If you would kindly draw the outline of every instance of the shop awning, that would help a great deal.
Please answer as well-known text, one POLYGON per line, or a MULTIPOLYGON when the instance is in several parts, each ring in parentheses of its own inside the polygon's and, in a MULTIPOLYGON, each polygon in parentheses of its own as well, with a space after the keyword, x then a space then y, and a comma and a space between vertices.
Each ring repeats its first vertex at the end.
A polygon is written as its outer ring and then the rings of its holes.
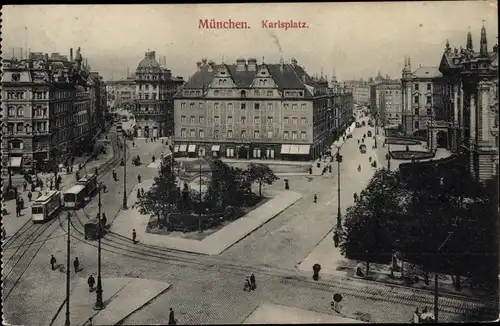
POLYGON ((196 145, 190 144, 188 148, 188 152, 191 153, 197 152, 196 151, 196 145))
POLYGON ((281 149, 281 154, 289 154, 290 150, 290 145, 288 144, 282 144, 281 149))
POLYGON ((174 151, 175 153, 179 152, 179 145, 175 145, 174 147, 174 151))
POLYGON ((289 154, 299 154, 299 145, 291 145, 290 148, 290 150, 289 154))
POLYGON ((220 151, 220 145, 213 145, 211 151, 213 152, 220 151))
POLYGON ((10 167, 21 167, 22 159, 22 157, 10 157, 10 167))
POLYGON ((299 145, 299 154, 309 155, 310 151, 310 145, 299 145))
POLYGON ((181 144, 179 147, 179 152, 186 152, 187 150, 187 144, 181 144))

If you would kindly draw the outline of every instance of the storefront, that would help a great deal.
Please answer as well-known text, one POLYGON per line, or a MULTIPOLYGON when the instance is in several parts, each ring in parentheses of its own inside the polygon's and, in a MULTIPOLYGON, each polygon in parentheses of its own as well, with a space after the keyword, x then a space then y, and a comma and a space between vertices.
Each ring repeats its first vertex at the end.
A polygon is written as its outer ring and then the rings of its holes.
POLYGON ((198 147, 194 144, 189 144, 187 149, 188 149, 187 151, 188 157, 197 157, 198 155, 197 150, 196 152, 196 147, 198 147))
POLYGON ((281 151, 280 153, 282 160, 299 161, 307 161, 311 159, 310 151, 311 145, 307 144, 308 145, 288 144, 282 144, 281 147, 281 151))
POLYGON ((212 157, 216 158, 220 157, 221 153, 220 155, 220 150, 221 146, 219 145, 212 145, 211 148, 212 157))

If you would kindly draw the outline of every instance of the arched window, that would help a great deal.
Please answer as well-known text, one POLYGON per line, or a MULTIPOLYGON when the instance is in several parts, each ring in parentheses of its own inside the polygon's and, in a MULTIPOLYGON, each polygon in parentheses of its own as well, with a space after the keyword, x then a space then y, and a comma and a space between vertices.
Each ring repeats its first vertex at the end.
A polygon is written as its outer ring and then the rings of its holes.
POLYGON ((244 90, 241 91, 241 96, 242 98, 246 98, 246 91, 244 90))

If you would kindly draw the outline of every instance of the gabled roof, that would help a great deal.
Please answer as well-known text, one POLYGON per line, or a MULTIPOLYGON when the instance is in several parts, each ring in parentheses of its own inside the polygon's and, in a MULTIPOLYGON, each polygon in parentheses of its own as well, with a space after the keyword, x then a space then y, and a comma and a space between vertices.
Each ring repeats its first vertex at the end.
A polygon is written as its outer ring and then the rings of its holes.
POLYGON ((438 67, 419 67, 418 69, 414 71, 413 75, 417 78, 431 78, 442 77, 442 75, 439 70, 438 67))
MULTIPOLYGON (((314 86, 314 82, 300 66, 293 66, 289 64, 265 64, 279 89, 305 89, 305 87, 299 76, 305 75, 307 84, 314 86)), ((212 71, 209 71, 209 65, 202 66, 185 84, 183 88, 189 89, 206 87, 210 85, 217 72, 221 65, 214 65, 212 71)), ((260 64, 255 71, 237 71, 237 66, 225 64, 228 69, 233 80, 238 88, 249 88, 257 74, 259 70, 260 64)))

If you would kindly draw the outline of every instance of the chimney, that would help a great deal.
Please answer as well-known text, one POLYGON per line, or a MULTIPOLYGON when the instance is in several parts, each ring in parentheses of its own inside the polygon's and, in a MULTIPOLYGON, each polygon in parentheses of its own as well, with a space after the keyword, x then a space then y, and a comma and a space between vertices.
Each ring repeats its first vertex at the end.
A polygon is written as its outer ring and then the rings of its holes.
POLYGON ((48 53, 45 53, 44 56, 44 62, 46 66, 48 66, 49 58, 48 53))
POLYGON ((294 66, 294 68, 297 64, 297 60, 294 58, 292 58, 291 61, 292 66, 294 66))
POLYGON ((248 62, 248 71, 256 71, 257 67, 257 60, 253 58, 249 58, 247 62, 248 62))
POLYGON ((197 71, 201 71, 202 63, 203 62, 199 61, 196 63, 197 67, 197 71))
POLYGON ((73 48, 70 48, 70 61, 73 61, 73 48))
POLYGON ((207 64, 207 60, 208 59, 204 58, 202 60, 203 65, 206 65, 207 64))
POLYGON ((236 61, 237 64, 236 71, 245 71, 246 69, 246 60, 242 58, 238 58, 236 61))
POLYGON ((280 70, 282 74, 284 70, 284 61, 282 57, 280 60, 280 70))
POLYGON ((209 67, 208 71, 211 72, 212 72, 215 66, 215 62, 211 60, 208 62, 209 67))

